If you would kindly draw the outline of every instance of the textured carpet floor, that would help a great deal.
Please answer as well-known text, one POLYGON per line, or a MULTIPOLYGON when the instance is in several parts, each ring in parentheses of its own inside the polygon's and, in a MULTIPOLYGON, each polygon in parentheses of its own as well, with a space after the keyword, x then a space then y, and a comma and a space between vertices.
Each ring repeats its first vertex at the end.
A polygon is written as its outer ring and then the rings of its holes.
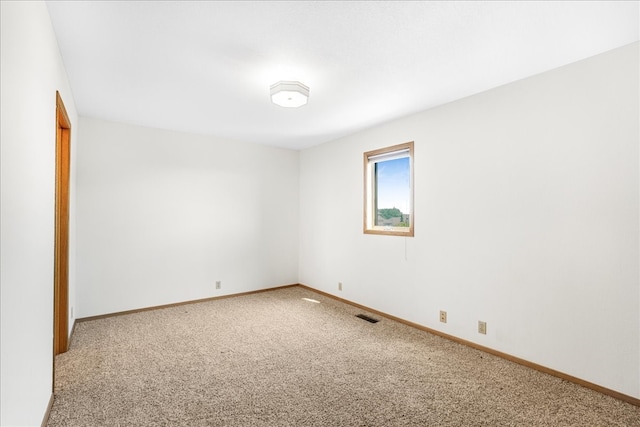
POLYGON ((373 325, 354 316, 362 310, 296 287, 225 299, 79 323, 68 352, 57 357, 55 399, 48 426, 460 426, 640 426, 640 408, 584 388, 387 319, 373 325), (319 305, 302 299, 316 299, 319 305))

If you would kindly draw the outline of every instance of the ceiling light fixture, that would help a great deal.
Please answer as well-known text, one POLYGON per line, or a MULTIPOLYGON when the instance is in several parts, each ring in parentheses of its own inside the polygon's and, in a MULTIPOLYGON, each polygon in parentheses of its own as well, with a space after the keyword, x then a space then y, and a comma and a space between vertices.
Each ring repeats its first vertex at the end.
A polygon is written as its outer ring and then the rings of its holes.
POLYGON ((306 104, 309 96, 309 88, 300 82, 294 81, 279 81, 271 86, 270 89, 271 99, 274 104, 288 108, 296 108, 306 104))

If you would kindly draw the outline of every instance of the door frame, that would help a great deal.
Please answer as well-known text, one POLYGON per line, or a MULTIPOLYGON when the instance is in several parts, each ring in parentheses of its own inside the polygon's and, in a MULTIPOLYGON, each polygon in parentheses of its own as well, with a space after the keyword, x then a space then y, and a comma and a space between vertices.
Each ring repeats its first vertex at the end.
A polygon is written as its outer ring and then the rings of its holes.
POLYGON ((54 356, 67 351, 68 347, 68 283, 69 261, 69 206, 70 172, 70 152, 71 124, 61 97, 58 91, 56 91, 56 141, 55 206, 54 275, 54 312, 53 351, 54 356))

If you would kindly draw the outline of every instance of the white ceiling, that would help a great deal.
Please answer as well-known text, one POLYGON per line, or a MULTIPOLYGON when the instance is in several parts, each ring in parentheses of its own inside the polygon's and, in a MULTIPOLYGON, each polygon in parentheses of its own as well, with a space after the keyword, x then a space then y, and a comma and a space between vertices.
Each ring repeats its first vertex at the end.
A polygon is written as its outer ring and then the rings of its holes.
POLYGON ((309 1, 287 2, 85 1, 49 2, 48 7, 80 115, 159 128, 190 132, 301 150, 379 124, 551 69, 639 40, 639 1, 497 2, 309 1), (310 87, 309 104, 298 109, 286 109, 269 103, 269 86, 280 80, 298 80, 310 87))

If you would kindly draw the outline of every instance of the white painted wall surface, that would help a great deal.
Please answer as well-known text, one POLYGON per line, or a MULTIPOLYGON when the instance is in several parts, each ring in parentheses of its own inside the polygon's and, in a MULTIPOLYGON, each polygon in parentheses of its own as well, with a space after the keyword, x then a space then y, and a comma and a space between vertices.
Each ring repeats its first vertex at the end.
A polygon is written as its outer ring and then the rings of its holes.
POLYGON ((189 134, 81 118, 78 181, 78 318, 298 283, 298 152, 294 151, 189 134), (214 289, 217 280, 223 282, 220 290, 214 289))
MULTIPOLYGON (((0 125, 0 219, 0 302, 1 306, 0 363, 0 425, 5 426, 39 426, 43 419, 52 391, 54 228, 56 91, 60 91, 72 124, 72 163, 75 158, 77 114, 45 2, 4 2, 0 4, 0 75, 1 112, 0 125)), ((71 173, 70 270, 69 286, 70 308, 75 305, 75 238, 74 221, 75 213, 74 168, 71 173)))
POLYGON ((300 282, 313 287, 399 317, 551 368, 640 399, 639 286, 639 168, 638 43, 604 54, 303 151, 300 157, 300 282), (363 152, 415 140, 415 238, 368 235, 362 233, 363 152), (477 334, 477 320, 487 321, 488 335, 477 334), (448 324, 439 323, 439 309, 448 311, 448 324), (344 290, 338 293, 338 281, 343 282, 344 290))

